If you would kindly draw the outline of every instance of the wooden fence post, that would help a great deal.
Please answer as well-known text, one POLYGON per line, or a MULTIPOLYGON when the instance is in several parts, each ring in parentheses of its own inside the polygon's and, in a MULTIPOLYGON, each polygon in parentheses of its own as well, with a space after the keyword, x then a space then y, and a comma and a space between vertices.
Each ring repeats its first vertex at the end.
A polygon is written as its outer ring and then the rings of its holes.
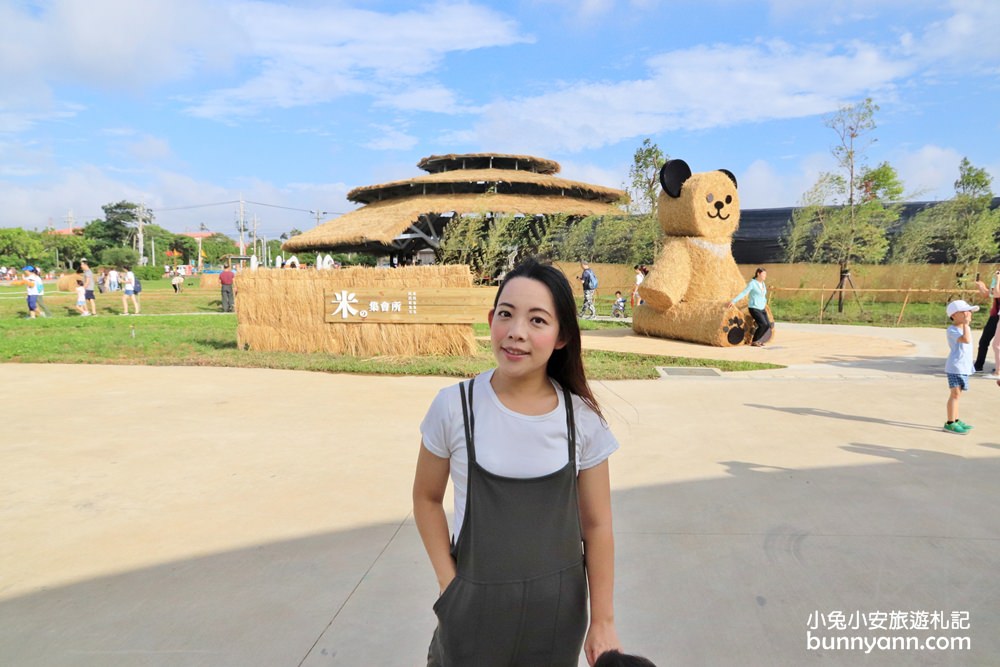
POLYGON ((904 312, 907 305, 911 290, 907 289, 901 309, 900 313, 897 319, 895 326, 899 326, 903 317, 904 312))

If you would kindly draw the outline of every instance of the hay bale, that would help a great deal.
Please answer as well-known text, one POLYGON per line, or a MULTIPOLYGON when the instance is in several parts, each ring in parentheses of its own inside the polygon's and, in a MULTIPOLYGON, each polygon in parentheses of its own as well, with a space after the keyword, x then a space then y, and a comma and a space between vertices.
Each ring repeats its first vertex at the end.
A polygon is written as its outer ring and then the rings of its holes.
POLYGON ((732 236, 739 224, 739 196, 735 180, 729 172, 717 171, 694 174, 683 160, 670 160, 661 168, 660 179, 663 189, 658 198, 658 219, 664 235, 662 249, 638 292, 646 304, 634 310, 633 329, 639 333, 719 346, 739 345, 744 342, 746 330, 743 315, 727 302, 743 288, 744 281, 731 253, 732 236))
POLYGON ((83 280, 83 274, 61 274, 57 280, 57 291, 64 292, 73 292, 77 286, 77 280, 83 280))
POLYGON ((445 266, 406 267, 391 269, 355 267, 331 271, 300 271, 284 269, 260 269, 237 273, 235 284, 237 292, 236 307, 238 326, 237 335, 239 346, 262 351, 323 352, 339 355, 375 356, 473 355, 477 350, 471 325, 352 323, 327 323, 324 291, 369 287, 390 289, 411 288, 470 287, 474 284, 468 266, 445 266))
POLYGON ((211 274, 201 273, 199 279, 199 287, 204 288, 220 288, 219 274, 211 274))

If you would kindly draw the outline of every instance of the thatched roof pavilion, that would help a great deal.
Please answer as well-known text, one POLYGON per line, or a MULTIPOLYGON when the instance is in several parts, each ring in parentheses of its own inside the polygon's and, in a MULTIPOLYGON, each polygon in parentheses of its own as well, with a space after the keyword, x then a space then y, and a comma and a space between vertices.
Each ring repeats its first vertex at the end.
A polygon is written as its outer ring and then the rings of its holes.
POLYGON ((533 156, 478 153, 431 156, 421 159, 417 166, 428 174, 409 179, 355 188, 348 193, 348 199, 363 206, 290 239, 282 245, 287 252, 322 251, 389 253, 411 253, 426 247, 437 248, 445 226, 456 214, 519 214, 530 216, 562 214, 575 217, 621 213, 616 204, 626 194, 619 190, 555 177, 561 167, 556 162, 533 156))

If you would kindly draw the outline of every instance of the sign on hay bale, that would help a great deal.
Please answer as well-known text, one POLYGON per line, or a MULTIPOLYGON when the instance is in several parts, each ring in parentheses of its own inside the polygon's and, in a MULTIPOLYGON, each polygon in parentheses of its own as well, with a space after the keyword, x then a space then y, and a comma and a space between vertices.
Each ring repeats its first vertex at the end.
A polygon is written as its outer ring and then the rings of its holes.
POLYGON ((472 274, 467 266, 420 266, 389 269, 358 267, 326 271, 304 271, 262 268, 237 274, 235 282, 237 293, 238 344, 249 349, 263 351, 322 352, 341 355, 372 356, 471 355, 476 353, 475 337, 469 322, 485 321, 495 293, 494 289, 473 288, 472 274), (410 315, 410 293, 414 293, 419 318, 397 317, 410 315), (388 304, 388 312, 382 312, 382 303, 388 304), (398 309, 394 314, 392 305, 397 302, 398 309), (377 314, 371 306, 378 304, 377 314))
POLYGON ((492 306, 496 292, 495 288, 456 288, 379 289, 367 288, 328 290, 325 295, 328 306, 326 321, 332 323, 470 324, 487 321, 487 313, 492 306))

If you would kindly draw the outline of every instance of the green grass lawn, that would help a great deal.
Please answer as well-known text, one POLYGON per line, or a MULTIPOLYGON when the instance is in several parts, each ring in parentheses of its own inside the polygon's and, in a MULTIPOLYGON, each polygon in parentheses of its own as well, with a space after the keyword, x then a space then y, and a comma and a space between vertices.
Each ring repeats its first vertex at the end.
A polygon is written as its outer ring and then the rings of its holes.
MULTIPOLYGON (((45 299, 53 317, 28 320, 23 287, 0 288, 0 362, 51 363, 84 363, 215 366, 301 370, 342 373, 451 376, 468 377, 495 365, 487 342, 481 342, 475 357, 387 357, 361 358, 323 354, 260 352, 237 349, 235 314, 219 314, 218 290, 197 288, 195 279, 188 279, 192 285, 177 295, 166 281, 143 282, 141 317, 121 317, 121 294, 96 294, 99 318, 82 317, 75 312, 75 294, 58 294, 49 286, 45 299)), ((725 371, 740 371, 779 367, 774 365, 597 351, 585 351, 585 361, 590 379, 596 380, 657 378, 656 366, 686 366, 715 367, 725 371)), ((581 329, 620 328, 621 323, 582 321, 581 329)), ((486 325, 474 326, 478 336, 489 335, 486 325)))

